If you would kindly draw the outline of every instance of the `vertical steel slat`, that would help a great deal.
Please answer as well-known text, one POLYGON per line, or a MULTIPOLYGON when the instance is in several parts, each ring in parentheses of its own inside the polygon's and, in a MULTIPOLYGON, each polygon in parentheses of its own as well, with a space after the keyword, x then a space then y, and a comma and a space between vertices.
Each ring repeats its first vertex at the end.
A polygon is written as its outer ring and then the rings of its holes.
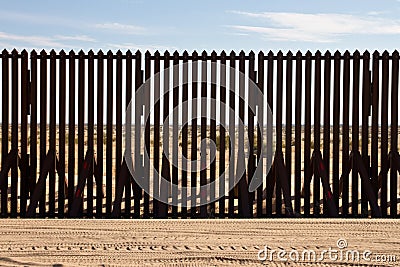
POLYGON ((163 125, 162 129, 163 139, 162 144, 163 144, 161 172, 160 197, 161 202, 159 206, 160 216, 162 218, 168 217, 168 206, 171 187, 171 176, 170 172, 169 151, 169 119, 168 115, 169 111, 170 72, 169 65, 170 67, 170 55, 167 50, 164 54, 164 90, 163 94, 164 98, 163 109, 163 125))
MULTIPOLYGON (((267 76, 267 102, 271 112, 273 111, 273 69, 274 63, 273 54, 271 50, 267 57, 268 61, 267 76)), ((266 131, 267 136, 266 140, 267 146, 267 166, 271 166, 272 162, 273 132, 273 124, 272 120, 273 120, 272 114, 271 115, 268 111, 267 116, 267 133, 266 131)), ((266 213, 268 217, 272 216, 272 209, 273 187, 275 182, 274 180, 274 176, 271 172, 267 172, 267 179, 266 183, 267 185, 266 208, 266 213)))
POLYGON ((103 152, 104 124, 104 64, 103 53, 101 50, 98 53, 97 68, 97 148, 96 146, 97 174, 98 176, 96 180, 96 218, 102 218, 103 216, 102 207, 103 209, 103 152))
MULTIPOLYGON (((49 149, 52 151, 56 151, 56 89, 57 91, 56 84, 56 53, 53 49, 50 53, 50 112, 50 132, 49 149)), ((52 164, 49 174, 49 218, 53 218, 55 214, 55 201, 56 203, 55 194, 55 164, 52 164)))
POLYGON ((182 128, 182 171, 181 176, 182 182, 181 180, 182 192, 182 199, 181 218, 187 218, 187 191, 188 185, 187 181, 188 157, 188 102, 188 52, 184 50, 183 57, 183 64, 182 91, 182 128))
MULTIPOLYGON (((94 151, 94 92, 94 53, 91 49, 88 54, 89 58, 88 63, 88 137, 87 141, 88 151, 94 151)), ((93 158, 89 160, 92 162, 87 181, 87 217, 92 218, 93 216, 93 166, 94 160, 93 158)))
POLYGON ((219 187, 219 218, 224 218, 226 215, 225 211, 226 203, 225 191, 226 176, 227 178, 226 171, 226 147, 225 143, 226 137, 226 108, 227 104, 226 97, 226 55, 225 51, 221 51, 220 70, 220 102, 221 100, 220 109, 220 120, 219 131, 220 135, 219 140, 219 180, 220 178, 219 187))
POLYGON ((206 159, 207 149, 206 145, 207 135, 207 104, 206 100, 207 96, 207 53, 204 51, 202 54, 202 60, 201 65, 202 63, 201 73, 202 77, 201 78, 201 132, 200 155, 200 199, 201 203, 200 208, 200 218, 207 218, 207 207, 206 203, 208 194, 206 186, 207 186, 207 178, 206 159))
MULTIPOLYGON (((364 165, 368 170, 370 166, 370 162, 368 150, 369 130, 369 118, 370 114, 371 94, 371 88, 370 65, 370 55, 368 51, 365 51, 363 55, 363 80, 362 97, 363 101, 362 106, 362 147, 361 152, 364 165)), ((361 183, 361 212, 363 216, 367 216, 366 215, 368 208, 368 204, 365 192, 365 188, 364 183, 361 183)))
POLYGON ((112 148, 113 126, 113 66, 113 54, 110 50, 107 54, 107 112, 106 119, 107 123, 106 130, 106 138, 107 136, 106 145, 106 213, 108 218, 111 214, 112 204, 112 184, 113 178, 112 173, 113 169, 112 156, 112 148))
POLYGON ((339 144, 340 140, 339 137, 340 131, 339 127, 340 111, 340 94, 341 86, 340 88, 341 68, 341 56, 338 50, 334 55, 334 89, 333 112, 333 161, 332 165, 333 175, 333 195, 336 207, 339 207, 339 144))
POLYGON ((306 181, 306 177, 311 177, 312 170, 310 167, 311 160, 310 162, 311 138, 311 71, 312 65, 311 58, 312 54, 309 50, 306 54, 305 71, 305 116, 304 139, 304 198, 304 216, 310 216, 310 196, 311 192, 310 187, 310 181, 306 181))
POLYGON ((69 115, 68 136, 69 140, 68 141, 68 212, 70 212, 72 208, 72 204, 74 196, 75 176, 75 58, 75 53, 71 50, 69 54, 69 115))
MULTIPOLYGON (((326 169, 329 177, 330 174, 330 136, 331 130, 330 113, 331 107, 330 109, 331 85, 331 55, 329 51, 325 52, 324 69, 324 107, 323 111, 324 115, 323 120, 323 158, 326 169)), ((328 216, 328 205, 325 198, 324 198, 323 203, 323 214, 328 216)), ((323 192, 324 197, 327 192, 324 187, 323 192)))
POLYGON ((161 175, 162 177, 160 185, 160 199, 161 201, 159 209, 161 218, 166 218, 168 215, 169 199, 171 187, 170 165, 169 158, 169 138, 170 140, 169 131, 169 116, 168 118, 169 110, 169 102, 170 80, 170 55, 167 50, 164 54, 164 85, 163 90, 164 88, 163 97, 164 95, 163 112, 163 125, 162 130, 163 138, 162 145, 163 143, 162 160, 162 170, 161 175))
POLYGON ((263 142, 264 142, 264 54, 261 50, 258 55, 258 80, 257 84, 260 91, 261 97, 257 99, 258 113, 258 117, 257 138, 257 165, 258 177, 261 181, 259 186, 257 189, 257 217, 259 218, 263 216, 263 204, 264 200, 263 195, 263 190, 264 182, 263 184, 264 172, 264 162, 265 150, 263 142))
MULTIPOLYGON (((283 92, 283 54, 280 50, 278 54, 277 67, 277 83, 276 110, 277 114, 276 121, 276 149, 277 153, 282 153, 282 144, 283 140, 282 135, 282 124, 283 92)), ((276 179, 275 193, 276 197, 276 214, 281 217, 282 213, 282 193, 281 180, 281 176, 276 171, 275 175, 276 179)))
MULTIPOLYGON (((117 54, 116 67, 116 131, 115 154, 115 167, 116 173, 115 177, 116 185, 121 179, 121 175, 122 153, 122 53, 119 49, 116 54, 117 54)), ((117 190, 118 186, 115 186, 115 195, 117 195, 117 190)))
MULTIPOLYGON (((255 63, 255 55, 253 51, 249 52, 248 69, 248 110, 247 114, 248 120, 248 135, 249 149, 248 154, 249 152, 247 168, 248 172, 248 184, 250 184, 255 174, 256 160, 255 141, 255 137, 254 128, 255 124, 254 119, 256 114, 255 109, 255 97, 258 96, 257 89, 255 84, 256 80, 255 63)), ((253 202, 255 198, 255 192, 249 192, 250 217, 253 217, 253 202)))
MULTIPOLYGON (((211 55, 211 97, 210 120, 210 139, 212 143, 216 144, 216 85, 217 68, 216 67, 217 55, 214 50, 211 55)), ((216 145, 214 151, 213 146, 210 146, 209 152, 210 154, 210 178, 209 182, 210 184, 210 193, 209 191, 210 200, 215 200, 216 187, 215 183, 216 177, 216 145)), ((215 201, 210 202, 210 213, 213 217, 215 213, 215 201)))
POLYGON ((373 76, 372 85, 372 114, 371 145, 371 180, 374 188, 373 189, 375 193, 376 199, 378 196, 378 154, 379 154, 378 150, 379 128, 378 122, 379 114, 379 85, 380 75, 379 73, 380 69, 380 65, 379 52, 375 51, 373 55, 373 63, 372 78, 373 76))
MULTIPOLYGON (((84 160, 85 150, 85 127, 84 123, 85 109, 85 55, 82 49, 79 53, 78 66, 78 136, 78 181, 82 180, 82 169, 84 160)), ((83 210, 84 201, 82 200, 80 210, 80 216, 82 216, 83 210)))
MULTIPOLYGON (((2 103, 2 162, 2 170, 5 166, 6 158, 9 152, 8 138, 9 132, 9 60, 9 56, 8 52, 5 48, 2 52, 2 103)), ((7 216, 8 210, 8 195, 7 191, 8 187, 8 174, 7 178, 3 185, 1 189, 1 213, 2 217, 7 216)))
MULTIPOLYGON (((154 55, 155 56, 154 65, 154 144, 160 144, 160 105, 161 101, 160 92, 160 54, 157 50, 154 55)), ((153 185, 153 208, 154 218, 159 218, 158 206, 159 208, 160 184, 160 145, 154 145, 154 151, 153 149, 154 157, 153 165, 154 163, 153 180, 154 180, 153 185)))
MULTIPOLYGON (((356 50, 353 55, 353 96, 352 127, 352 153, 359 152, 359 99, 360 77, 360 53, 356 50)), ((355 217, 359 214, 358 208, 358 193, 359 195, 358 189, 359 185, 358 178, 358 174, 354 169, 352 172, 352 208, 351 206, 352 212, 352 216, 355 217)))
POLYGON ((238 135, 239 133, 238 144, 238 156, 236 172, 236 176, 239 180, 238 184, 239 192, 239 205, 238 209, 239 213, 239 217, 243 217, 245 218, 250 217, 250 208, 248 194, 247 173, 245 172, 249 171, 245 168, 245 161, 246 153, 244 145, 244 137, 245 109, 244 111, 245 105, 245 54, 242 50, 239 55, 239 120, 238 135), (242 175, 240 172, 243 170, 242 175))
POLYGON ((29 187, 30 195, 32 195, 34 188, 36 184, 37 170, 37 101, 37 54, 34 49, 31 53, 31 76, 30 87, 31 91, 30 100, 31 104, 30 117, 30 172, 29 187))
MULTIPOLYGON (((15 49, 12 52, 12 116, 11 143, 11 147, 12 151, 18 151, 18 139, 19 141, 18 134, 18 90, 19 84, 18 73, 19 69, 18 58, 18 53, 15 49)), ((18 163, 16 159, 12 164, 11 173, 11 217, 17 217, 18 199, 18 163)))
MULTIPOLYGON (((141 151, 141 117, 143 110, 143 105, 142 100, 143 96, 139 90, 142 83, 141 53, 139 50, 136 52, 135 65, 135 114, 135 125, 134 129, 135 133, 134 154, 134 171, 135 179, 143 179, 143 165, 141 151)), ((142 196, 142 187, 135 183, 134 194, 134 218, 140 218, 140 203, 142 196)))
MULTIPOLYGON (((391 97, 391 153, 398 153, 398 104, 398 92, 399 70, 399 53, 397 50, 392 53, 392 81, 391 88, 392 86, 391 97)), ((397 171, 394 164, 391 164, 390 181, 390 217, 395 218, 397 215, 397 199, 398 181, 397 183, 398 176, 397 171)))
POLYGON ((235 58, 236 56, 234 50, 230 54, 230 81, 229 88, 229 138, 230 142, 229 151, 229 190, 228 213, 228 217, 233 218, 235 210, 234 209, 234 204, 235 192, 234 187, 236 187, 235 182, 235 156, 236 152, 235 148, 236 146, 235 141, 236 143, 235 130, 235 106, 236 76, 235 70, 236 63, 235 58))
MULTIPOLYGON (((40 66, 40 173, 42 173, 44 166, 44 160, 46 157, 47 151, 47 90, 47 62, 46 58, 47 54, 43 49, 41 53, 40 66)), ((39 207, 39 211, 40 217, 44 217, 46 208, 46 193, 47 189, 44 186, 40 200, 39 207)))
POLYGON ((20 213, 21 217, 24 217, 26 213, 27 203, 27 199, 29 191, 29 180, 27 150, 28 143, 27 136, 27 127, 28 111, 29 107, 28 105, 29 91, 28 54, 26 50, 23 50, 21 54, 22 58, 21 63, 21 140, 21 151, 20 174, 21 178, 20 197, 20 213))
POLYGON ((349 212, 349 175, 348 177, 349 169, 349 117, 350 113, 349 109, 350 87, 350 54, 347 50, 344 55, 343 83, 343 114, 342 137, 342 181, 342 215, 347 216, 349 212))
POLYGON ((382 56, 383 56, 382 67, 382 94, 381 111, 382 109, 381 118, 381 155, 380 159, 381 165, 381 199, 381 210, 383 217, 387 217, 387 171, 389 166, 388 149, 388 105, 389 97, 388 93, 389 89, 389 55, 388 51, 385 51, 382 56))
MULTIPOLYGON (((131 148, 132 126, 132 110, 133 106, 132 99, 132 73, 133 75, 132 68, 132 53, 129 49, 126 54, 126 108, 125 139, 126 140, 125 145, 125 152, 123 153, 128 153, 129 156, 131 156, 131 148)), ((132 195, 131 186, 131 175, 129 172, 129 176, 124 186, 125 188, 125 218, 131 218, 131 193, 132 195)), ((133 164, 130 162, 126 163, 127 159, 124 159, 126 164, 133 164)))
POLYGON ((58 188, 58 217, 63 219, 65 211, 64 209, 65 203, 65 183, 66 179, 65 174, 65 145, 66 139, 65 135, 66 127, 66 54, 63 50, 60 52, 59 71, 59 154, 58 158, 59 162, 58 171, 59 175, 58 188))
POLYGON ((143 96, 145 106, 144 111, 145 124, 144 139, 145 146, 144 161, 144 180, 145 178, 144 203, 143 218, 148 218, 151 216, 149 215, 150 197, 149 195, 150 189, 150 137, 151 133, 150 128, 150 99, 151 89, 150 87, 151 69, 150 53, 148 50, 145 55, 145 77, 144 98, 143 96))
POLYGON ((197 106, 198 100, 198 58, 197 60, 198 55, 195 50, 192 55, 193 60, 192 61, 192 98, 193 102, 192 107, 192 119, 191 138, 191 142, 192 146, 191 151, 191 162, 192 160, 191 169, 191 219, 197 216, 196 208, 197 198, 197 130, 197 118, 198 110, 197 106))
POLYGON ((286 107, 286 112, 285 135, 285 164, 287 173, 288 183, 288 191, 292 194, 292 147, 292 110, 293 102, 292 98, 293 82, 293 61, 292 59, 293 55, 291 51, 287 52, 286 69, 286 107))
MULTIPOLYGON (((314 95, 314 104, 315 102, 314 109, 314 153, 317 152, 319 153, 321 150, 320 138, 321 116, 321 52, 317 51, 315 54, 315 72, 314 95)), ((318 216, 320 213, 320 177, 316 176, 314 172, 313 196, 313 212, 314 216, 318 216)))
POLYGON ((300 51, 296 55, 296 80, 295 111, 295 212, 300 213, 301 203, 300 195, 301 187, 301 135, 302 137, 301 128, 301 113, 302 107, 301 103, 302 93, 302 55, 300 51))
POLYGON ((172 115, 173 119, 172 150, 172 218, 177 218, 178 214, 178 141, 179 137, 178 128, 179 104, 179 92, 180 88, 179 79, 179 73, 180 69, 179 62, 179 54, 176 50, 173 55, 173 106, 172 115))

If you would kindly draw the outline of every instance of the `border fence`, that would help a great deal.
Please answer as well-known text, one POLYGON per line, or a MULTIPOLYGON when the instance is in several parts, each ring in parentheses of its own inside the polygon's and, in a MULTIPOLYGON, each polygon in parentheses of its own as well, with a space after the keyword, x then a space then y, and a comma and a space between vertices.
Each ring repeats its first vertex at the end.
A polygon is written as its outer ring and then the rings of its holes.
POLYGON ((292 53, 220 53, 153 53, 92 52, 33 52, 4 50, 1 55, 1 133, 0 212, 2 217, 79 218, 214 218, 317 217, 399 217, 400 192, 399 187, 400 160, 398 138, 399 88, 399 53, 340 52, 292 53), (253 179, 258 179, 256 191, 248 190, 253 179), (245 169, 238 179, 233 178, 240 165, 245 169), (133 157, 125 157, 128 146, 132 148, 133 157), (242 127, 238 126, 235 118, 244 122, 242 127), (131 117, 125 112, 133 107, 131 117), (201 97, 212 101, 199 102, 201 97), (256 88, 261 96, 254 93, 256 88))

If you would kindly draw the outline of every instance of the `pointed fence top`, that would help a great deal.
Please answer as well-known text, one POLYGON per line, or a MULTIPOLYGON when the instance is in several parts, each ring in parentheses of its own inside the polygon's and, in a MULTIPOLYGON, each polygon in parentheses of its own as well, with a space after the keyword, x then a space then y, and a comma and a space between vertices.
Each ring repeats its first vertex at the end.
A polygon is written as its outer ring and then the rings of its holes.
POLYGON ((211 54, 212 60, 214 60, 215 62, 217 55, 217 54, 215 50, 213 50, 211 54))
POLYGON ((373 57, 376 59, 378 59, 380 54, 379 53, 376 49, 373 54, 373 57))
POLYGON ((350 53, 347 49, 344 54, 344 58, 347 60, 351 59, 350 58, 350 53))
POLYGON ((183 55, 185 61, 189 60, 188 59, 189 54, 188 54, 187 50, 184 50, 183 55))
POLYGON ((281 60, 283 59, 283 53, 280 49, 277 54, 278 59, 281 60))
POLYGON ((192 54, 193 60, 197 60, 198 54, 199 53, 195 50, 192 54))
POLYGON ((207 58, 207 52, 204 50, 202 53, 202 60, 206 60, 207 58))
POLYGON ((61 57, 65 57, 66 56, 66 52, 62 49, 59 54, 60 54, 61 57))
POLYGON ((93 50, 90 50, 88 53, 89 59, 93 59, 94 58, 94 54, 93 50))
POLYGON ((251 58, 252 60, 255 58, 255 54, 253 50, 252 49, 249 53, 250 60, 251 58))
POLYGON ((331 53, 328 49, 325 53, 325 58, 329 59, 331 57, 331 53))

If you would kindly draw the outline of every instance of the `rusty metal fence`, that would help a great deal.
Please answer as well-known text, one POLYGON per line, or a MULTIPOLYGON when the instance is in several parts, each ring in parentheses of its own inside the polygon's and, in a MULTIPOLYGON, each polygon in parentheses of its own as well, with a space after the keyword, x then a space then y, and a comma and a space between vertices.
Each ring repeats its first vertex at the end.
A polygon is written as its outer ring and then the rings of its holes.
POLYGON ((296 53, 229 53, 161 53, 101 52, 47 52, 5 51, 1 55, 1 136, 0 209, 2 217, 23 217, 56 218, 75 217, 98 218, 160 218, 311 217, 399 217, 399 183, 400 161, 398 140, 399 86, 399 52, 349 53, 296 53), (240 163, 246 169, 237 181, 232 178, 240 163), (255 191, 248 190, 253 178, 258 180, 255 191), (244 130, 238 129, 235 116, 244 122, 244 130), (254 89, 249 83, 254 83, 261 95, 254 99, 254 89), (124 156, 128 146, 132 147, 133 158, 124 156), (241 146, 235 140, 249 144, 244 151, 239 151, 241 146), (133 108, 132 116, 127 116, 126 111, 131 104, 133 108), (244 156, 243 163, 239 160, 241 152, 244 156), (199 102, 200 98, 215 100, 199 102), (207 201, 197 205, 199 198, 207 201), (265 141, 267 153, 262 153, 265 141), (206 191, 200 188, 209 183, 206 191), (143 186, 137 178, 146 181, 143 186), (234 166, 227 163, 233 159, 234 166))

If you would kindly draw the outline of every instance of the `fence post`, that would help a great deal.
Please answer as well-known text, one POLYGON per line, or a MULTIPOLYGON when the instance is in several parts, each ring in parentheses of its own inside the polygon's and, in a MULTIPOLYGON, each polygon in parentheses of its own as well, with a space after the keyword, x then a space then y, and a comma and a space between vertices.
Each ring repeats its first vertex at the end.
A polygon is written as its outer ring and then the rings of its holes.
MULTIPOLYGON (((392 110, 391 115, 391 153, 398 153, 398 106, 399 108, 398 99, 398 92, 399 70, 399 53, 396 49, 392 55, 392 85, 391 100, 392 98, 391 107, 392 110)), ((390 217, 395 218, 397 215, 397 196, 398 184, 397 180, 398 178, 397 171, 392 164, 391 166, 390 179, 390 217)))
POLYGON ((68 104, 69 108, 69 114, 68 118, 69 122, 68 129, 68 138, 69 136, 68 145, 68 212, 70 212, 72 208, 73 198, 74 200, 75 175, 75 98, 75 69, 76 71, 75 62, 75 54, 72 49, 69 54, 69 100, 68 104))
MULTIPOLYGON (((321 149, 320 138, 321 116, 321 52, 319 50, 315 54, 315 74, 314 97, 314 139, 314 153, 320 153, 321 149)), ((313 197, 313 212, 314 216, 320 216, 320 177, 316 176, 314 171, 313 197)))
POLYGON ((301 191, 301 138, 302 134, 301 127, 301 122, 302 100, 301 102, 302 94, 302 55, 300 51, 296 52, 296 80, 295 111, 295 212, 300 214, 301 210, 301 201, 300 197, 301 191))
MULTIPOLYGON (((353 55, 353 100, 352 123, 352 154, 359 150, 359 99, 360 77, 360 53, 356 50, 353 55)), ((358 173, 354 171, 352 173, 352 216, 355 217, 358 215, 358 208, 359 180, 358 173)))
POLYGON ((65 146, 66 140, 65 136, 66 116, 66 53, 62 49, 60 53, 59 70, 59 150, 58 165, 57 170, 59 174, 58 189, 58 218, 64 218, 65 194, 65 184, 66 180, 65 173, 65 146))
POLYGON ((342 177, 343 182, 342 183, 342 215, 347 216, 349 212, 349 175, 348 177, 349 169, 349 117, 350 113, 349 112, 350 84, 350 54, 348 50, 344 54, 343 79, 343 114, 342 137, 342 173, 344 174, 342 177))
MULTIPOLYGON (((56 150, 56 89, 57 91, 56 84, 56 53, 53 49, 50 53, 50 88, 49 86, 50 92, 50 132, 49 149, 55 152, 56 150)), ((49 218, 53 218, 55 214, 55 204, 56 200, 55 195, 55 184, 56 186, 55 179, 56 181, 55 172, 55 163, 51 167, 49 174, 49 218)))
POLYGON ((27 202, 27 198, 29 193, 29 164, 27 152, 28 141, 27 140, 27 123, 29 108, 29 85, 28 58, 28 54, 26 50, 23 50, 21 54, 22 58, 21 63, 21 140, 21 153, 20 174, 21 178, 20 197, 20 213, 21 217, 25 217, 26 213, 27 202))
MULTIPOLYGON (((310 166, 311 160, 310 162, 311 154, 310 152, 311 148, 311 70, 312 66, 311 57, 312 55, 310 51, 307 51, 306 55, 305 68, 305 115, 304 138, 304 178, 305 176, 304 183, 305 181, 304 188, 304 215, 309 218, 310 214, 310 196, 311 192, 310 187, 310 181, 306 181, 306 177, 311 177, 312 169, 310 166)), ((316 179, 316 177, 313 178, 316 179)))
POLYGON ((182 201, 181 214, 182 218, 187 218, 187 190, 188 182, 187 184, 188 154, 188 96, 188 52, 185 50, 183 53, 183 71, 182 84, 183 82, 182 91, 182 119, 183 123, 182 128, 182 183, 182 201))

